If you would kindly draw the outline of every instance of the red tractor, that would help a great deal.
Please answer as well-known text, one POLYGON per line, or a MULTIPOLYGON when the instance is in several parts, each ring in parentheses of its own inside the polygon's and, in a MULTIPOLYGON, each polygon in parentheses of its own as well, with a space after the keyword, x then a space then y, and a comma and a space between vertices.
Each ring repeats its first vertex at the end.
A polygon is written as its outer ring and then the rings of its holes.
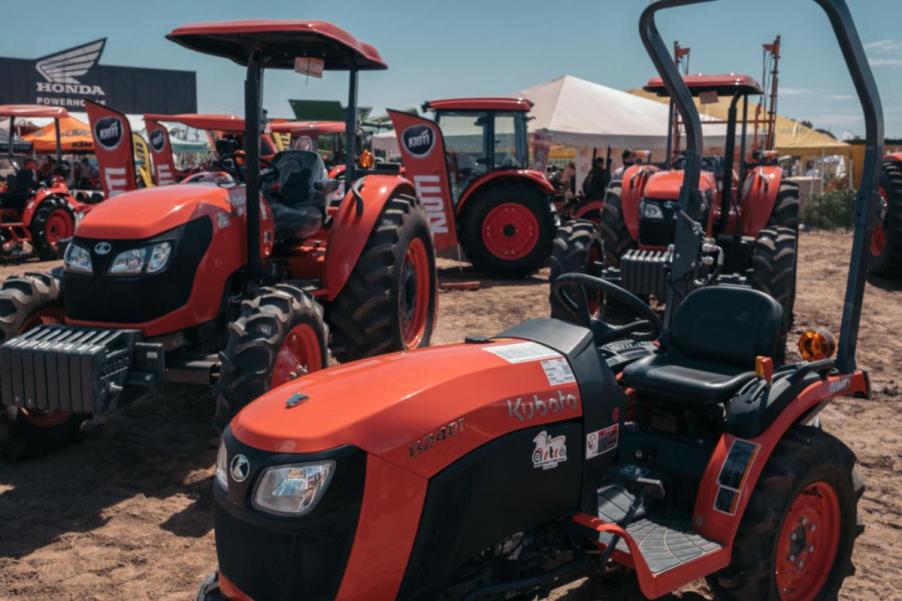
MULTIPOLYGON (((702 196, 702 227, 712 242, 704 259, 709 268, 707 275, 698 282, 748 284, 771 295, 783 306, 784 333, 790 329, 794 307, 799 215, 798 185, 783 179, 782 169, 768 161, 766 152, 755 152, 761 157, 749 162, 748 123, 748 96, 761 96, 765 92, 749 75, 683 75, 683 81, 692 96, 707 100, 725 96, 731 99, 728 112, 724 155, 702 156, 702 172, 699 189, 702 196), (737 158, 737 126, 740 131, 737 158), (737 117, 742 102, 742 119, 737 117)), ((636 294, 663 300, 667 295, 668 272, 672 264, 677 220, 682 209, 678 199, 684 176, 685 157, 677 155, 666 170, 653 165, 636 165, 625 170, 621 181, 613 181, 608 190, 602 211, 599 235, 594 235, 590 223, 572 222, 564 225, 558 233, 552 263, 552 280, 565 272, 577 270, 604 275, 636 294)), ((644 88, 663 96, 670 94, 662 79, 656 76, 644 88)), ((608 304, 607 309, 616 313, 616 305, 608 304)), ((671 130, 667 148, 673 147, 671 130)))
POLYGON ((818 0, 833 24, 865 113, 868 151, 856 207, 863 219, 857 220, 837 354, 828 333, 809 331, 799 340, 803 361, 780 365, 774 358, 782 325, 782 306, 771 297, 750 287, 716 286, 692 288, 686 276, 703 274, 704 239, 700 117, 655 25, 656 11, 701 0, 656 0, 642 11, 640 33, 687 126, 687 147, 669 308, 663 324, 654 308, 611 281, 582 274, 563 275, 553 287, 578 302, 578 321, 539 319, 525 322, 497 336, 388 356, 384 360, 330 368, 268 392, 237 415, 225 431, 217 457, 213 488, 218 573, 203 582, 197 601, 295 599, 322 601, 475 601, 526 600, 583 577, 605 575, 611 562, 634 573, 644 596, 657 599, 703 577, 717 600, 804 601, 835 599, 852 566, 853 547, 860 531, 857 507, 865 486, 854 474, 855 455, 843 442, 817 426, 817 414, 837 396, 869 396, 868 374, 856 367, 856 343, 867 271, 868 215, 873 208, 883 136, 879 94, 845 0, 818 0), (597 289, 616 297, 634 312, 634 322, 617 327, 590 313, 585 298, 597 289))
POLYGON ((489 275, 499 277, 526 277, 547 264, 554 236, 555 218, 553 201, 554 189, 543 173, 528 168, 527 122, 532 103, 523 98, 472 98, 429 101, 423 105, 423 111, 433 111, 436 119, 432 121, 407 113, 389 111, 396 133, 406 173, 413 181, 430 218, 438 251, 453 249, 460 243, 467 258, 476 268, 489 275))
POLYGON ((902 278, 902 153, 887 155, 884 160, 879 189, 881 203, 871 241, 871 271, 878 275, 897 279, 902 278))
MULTIPOLYGON (((436 267, 428 219, 410 183, 399 176, 364 171, 349 160, 346 166, 350 188, 338 207, 327 210, 326 199, 338 185, 326 176, 322 159, 314 151, 283 151, 266 161, 258 144, 246 144, 242 155, 218 157, 243 185, 170 185, 124 193, 97 207, 82 221, 66 251, 62 270, 7 279, 0 289, 0 398, 14 421, 13 429, 29 442, 55 442, 70 437, 88 416, 113 409, 162 382, 212 384, 217 395, 217 423, 223 426, 236 411, 268 389, 327 366, 327 345, 340 362, 392 351, 413 349, 429 343, 436 312, 436 267)), ((252 20, 180 26, 167 38, 192 50, 227 58, 247 67, 244 140, 260 140, 263 69, 293 69, 297 60, 322 61, 321 68, 350 72, 349 106, 356 106, 358 72, 387 68, 377 50, 334 25, 319 21, 252 20)), ((350 110, 347 131, 356 131, 355 110, 350 110)), ((354 137, 347 139, 348 157, 354 156, 354 137)), ((118 140, 105 138, 104 144, 114 148, 118 140)), ((108 132, 125 131, 108 125, 108 132)))
MULTIPOLYGON (((73 236, 77 220, 93 206, 77 200, 66 184, 61 170, 42 182, 36 169, 23 166, 13 175, 8 176, 0 189, 0 248, 4 257, 15 258, 24 258, 35 254, 44 261, 61 258, 60 242, 73 236)), ((59 120, 69 115, 64 108, 39 105, 1 105, 0 116, 9 118, 9 131, 13 133, 16 118, 52 118, 56 126, 57 137, 56 150, 56 162, 59 170, 63 164, 59 120)), ((9 161, 13 161, 13 144, 9 144, 9 161)))

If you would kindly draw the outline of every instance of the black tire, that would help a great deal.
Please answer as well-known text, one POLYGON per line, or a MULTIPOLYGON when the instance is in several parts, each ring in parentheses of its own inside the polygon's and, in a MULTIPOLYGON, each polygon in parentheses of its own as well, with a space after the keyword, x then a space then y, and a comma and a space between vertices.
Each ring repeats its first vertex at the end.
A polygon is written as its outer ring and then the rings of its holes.
POLYGON ((605 265, 609 267, 619 267, 620 258, 629 250, 637 247, 637 243, 630 234, 623 218, 621 202, 621 185, 615 183, 607 191, 601 217, 601 234, 604 246, 605 265))
MULTIPOLYGON (((372 231, 348 280, 328 310, 327 318, 332 329, 332 353, 338 361, 345 362, 389 352, 408 350, 412 347, 428 346, 434 326, 437 300, 437 277, 434 246, 426 212, 414 197, 400 194, 390 198, 372 231), (424 328, 417 344, 404 338, 404 302, 418 302, 409 296, 410 288, 415 282, 405 279, 405 257, 414 240, 419 240, 425 249, 428 261, 428 305, 426 309, 424 328)), ((421 272, 414 277, 425 277, 421 272)))
POLYGON ((785 354, 786 338, 794 322, 794 307, 796 292, 797 264, 798 231, 787 227, 769 227, 760 231, 753 250, 751 283, 754 288, 770 295, 783 307, 783 320, 776 358, 782 360, 785 354))
POLYGON ((221 367, 219 379, 214 387, 216 398, 215 426, 221 431, 240 409, 272 388, 272 377, 278 353, 284 341, 297 326, 308 326, 318 343, 318 354, 305 366, 299 366, 296 378, 311 370, 326 367, 328 363, 327 347, 328 331, 323 319, 323 309, 315 300, 298 287, 290 284, 279 284, 272 287, 263 287, 257 290, 255 296, 242 302, 240 317, 230 324, 227 345, 220 353, 221 367))
MULTIPOLYGON (((62 287, 61 272, 31 272, 9 278, 0 285, 0 342, 6 341, 38 324, 33 321, 37 314, 55 309, 62 317, 62 287)), ((4 409, 0 418, 0 445, 11 458, 18 458, 30 449, 57 447, 70 442, 79 436, 81 424, 91 416, 72 412, 62 422, 43 420, 37 415, 30 420, 26 411, 21 408, 12 420, 4 409)))
MULTIPOLYGON (((549 284, 554 283, 560 275, 573 272, 599 276, 601 271, 596 268, 592 257, 602 261, 603 253, 603 246, 598 228, 592 221, 584 220, 576 220, 565 223, 557 229, 550 260, 550 269, 549 284)), ((550 294, 549 299, 552 317, 569 321, 580 320, 580 316, 576 316, 570 308, 559 303, 554 296, 550 294)))
POLYGON ((872 252, 870 268, 872 273, 879 276, 895 278, 902 278, 902 163, 895 160, 888 160, 883 163, 881 183, 886 193, 886 199, 885 214, 882 222, 885 239, 885 244, 879 255, 872 252))
POLYGON ((491 277, 506 278, 523 278, 531 275, 547 264, 552 248, 555 232, 554 212, 549 197, 535 185, 522 182, 505 182, 487 186, 469 200, 458 225, 462 247, 468 259, 478 270, 491 277), (535 218, 538 225, 536 243, 529 253, 519 259, 507 260, 497 256, 489 250, 482 236, 484 221, 492 209, 509 202, 520 204, 527 208, 535 218))
POLYGON ((778 540, 791 503, 813 482, 826 482, 836 494, 840 510, 839 541, 837 553, 824 586, 814 598, 818 601, 835 600, 845 578, 854 573, 851 557, 855 539, 864 529, 858 524, 857 505, 865 488, 854 472, 855 455, 847 446, 833 436, 813 427, 796 427, 787 432, 774 451, 753 491, 734 542, 731 565, 706 579, 717 601, 776 601, 780 598, 775 577, 778 540))
POLYGON ((797 183, 793 182, 783 181, 780 186, 778 194, 768 223, 768 227, 785 227, 798 230, 800 222, 800 210, 799 187, 797 183))
POLYGON ((75 217, 74 212, 66 200, 55 195, 44 200, 34 213, 29 228, 35 251, 41 260, 54 260, 62 258, 58 243, 48 241, 47 234, 48 220, 53 212, 62 211, 67 213, 72 222, 74 234, 75 217))

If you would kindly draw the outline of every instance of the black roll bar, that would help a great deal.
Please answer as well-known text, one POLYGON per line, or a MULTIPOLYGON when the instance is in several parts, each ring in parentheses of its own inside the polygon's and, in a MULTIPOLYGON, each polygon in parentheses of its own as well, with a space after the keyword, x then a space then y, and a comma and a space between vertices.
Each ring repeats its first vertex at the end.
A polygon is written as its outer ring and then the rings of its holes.
POLYGON ((262 264, 260 238, 260 153, 263 64, 261 50, 252 50, 248 58, 245 85, 245 123, 244 142, 246 161, 245 189, 246 193, 247 251, 247 264, 248 278, 252 281, 258 280, 262 270, 262 264))
POLYGON ((345 190, 350 189, 354 181, 354 172, 356 165, 356 132, 358 104, 358 69, 351 67, 349 74, 349 87, 348 104, 345 123, 346 130, 345 135, 346 168, 345 173, 345 190))

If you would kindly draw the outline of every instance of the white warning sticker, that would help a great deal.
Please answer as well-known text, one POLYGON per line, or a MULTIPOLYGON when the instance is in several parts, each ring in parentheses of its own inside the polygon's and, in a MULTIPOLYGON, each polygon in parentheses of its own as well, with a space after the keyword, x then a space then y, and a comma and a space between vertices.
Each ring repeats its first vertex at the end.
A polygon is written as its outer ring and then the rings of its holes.
POLYGON ((586 439, 586 458, 587 460, 604 454, 615 449, 619 441, 619 424, 614 424, 606 428, 587 434, 586 439))
POLYGON ((566 358, 562 357, 551 359, 543 360, 541 364, 550 385, 560 385, 576 382, 575 377, 566 358))
POLYGON ((521 342, 488 347, 481 347, 486 351, 496 355, 504 359, 510 363, 520 363, 561 356, 559 353, 549 348, 537 343, 529 341, 530 342, 521 342))

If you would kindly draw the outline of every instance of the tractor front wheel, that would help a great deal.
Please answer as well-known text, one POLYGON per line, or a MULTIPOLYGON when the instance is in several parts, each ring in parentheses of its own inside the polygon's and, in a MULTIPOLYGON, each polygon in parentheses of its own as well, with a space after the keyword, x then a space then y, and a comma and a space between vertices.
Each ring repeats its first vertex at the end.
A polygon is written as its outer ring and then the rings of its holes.
POLYGON ((437 305, 437 277, 434 247, 427 214, 415 198, 399 194, 389 200, 373 229, 348 280, 328 310, 328 319, 333 331, 332 351, 337 360, 345 362, 388 352, 409 350, 428 345, 433 331, 437 305))
MULTIPOLYGON (((62 300, 62 281, 58 272, 32 272, 8 278, 0 286, 0 342, 4 342, 35 327, 46 324, 63 323, 64 315, 62 300)), ((84 414, 61 411, 43 411, 21 407, 17 409, 13 418, 5 410, 0 417, 0 444, 11 458, 17 458, 29 449, 60 446, 77 438, 81 425, 89 416, 84 414)))
POLYGON ((41 260, 54 260, 62 257, 60 250, 60 242, 70 238, 74 235, 76 221, 74 212, 64 198, 54 196, 44 200, 34 213, 29 228, 36 252, 41 260))
POLYGON ((877 215, 877 223, 871 235, 870 251, 871 255, 871 270, 874 274, 885 277, 902 278, 902 163, 894 160, 884 161, 880 190, 881 213, 877 215))
POLYGON ((221 372, 214 389, 217 397, 214 425, 222 430, 240 409, 269 390, 305 374, 327 367, 327 328, 323 319, 323 309, 315 300, 298 287, 288 284, 279 284, 272 287, 261 287, 254 297, 241 303, 241 316, 230 324, 227 346, 220 354, 221 372))
MULTIPOLYGON (((599 277, 604 258, 602 241, 595 223, 588 220, 575 220, 564 224, 557 229, 551 256, 549 283, 553 283, 564 273, 583 273, 599 277)), ((576 315, 573 308, 560 303, 554 295, 550 295, 551 316, 563 320, 580 322, 582 316, 576 315)), ((589 299, 589 309, 594 313, 599 312, 603 299, 602 295, 598 294, 589 299)))
POLYGON ((460 230, 463 249, 469 261, 479 270, 492 277, 511 278, 527 277, 546 265, 551 252, 554 236, 554 216, 549 198, 535 186, 518 182, 491 185, 479 192, 468 202, 461 219, 460 230))
POLYGON ((778 358, 782 359, 785 354, 786 339, 794 321, 794 305, 796 293, 797 265, 798 230, 787 227, 769 227, 761 230, 756 240, 752 258, 752 272, 751 283, 753 287, 768 294, 781 304, 783 311, 783 321, 778 349, 778 358))
POLYGON ((636 241, 632 237, 626 225, 621 206, 621 193, 622 189, 620 185, 612 185, 607 191, 601 215, 601 222, 600 226, 603 243, 606 266, 615 267, 619 266, 621 257, 629 250, 637 247, 636 241))
POLYGON ((853 452, 838 439, 814 427, 796 427, 787 432, 774 451, 753 491, 733 545, 733 559, 731 565, 706 579, 718 601, 824 601, 836 599, 845 578, 854 573, 851 557, 855 539, 864 529, 858 524, 857 505, 865 488, 854 472, 855 457, 853 452))

